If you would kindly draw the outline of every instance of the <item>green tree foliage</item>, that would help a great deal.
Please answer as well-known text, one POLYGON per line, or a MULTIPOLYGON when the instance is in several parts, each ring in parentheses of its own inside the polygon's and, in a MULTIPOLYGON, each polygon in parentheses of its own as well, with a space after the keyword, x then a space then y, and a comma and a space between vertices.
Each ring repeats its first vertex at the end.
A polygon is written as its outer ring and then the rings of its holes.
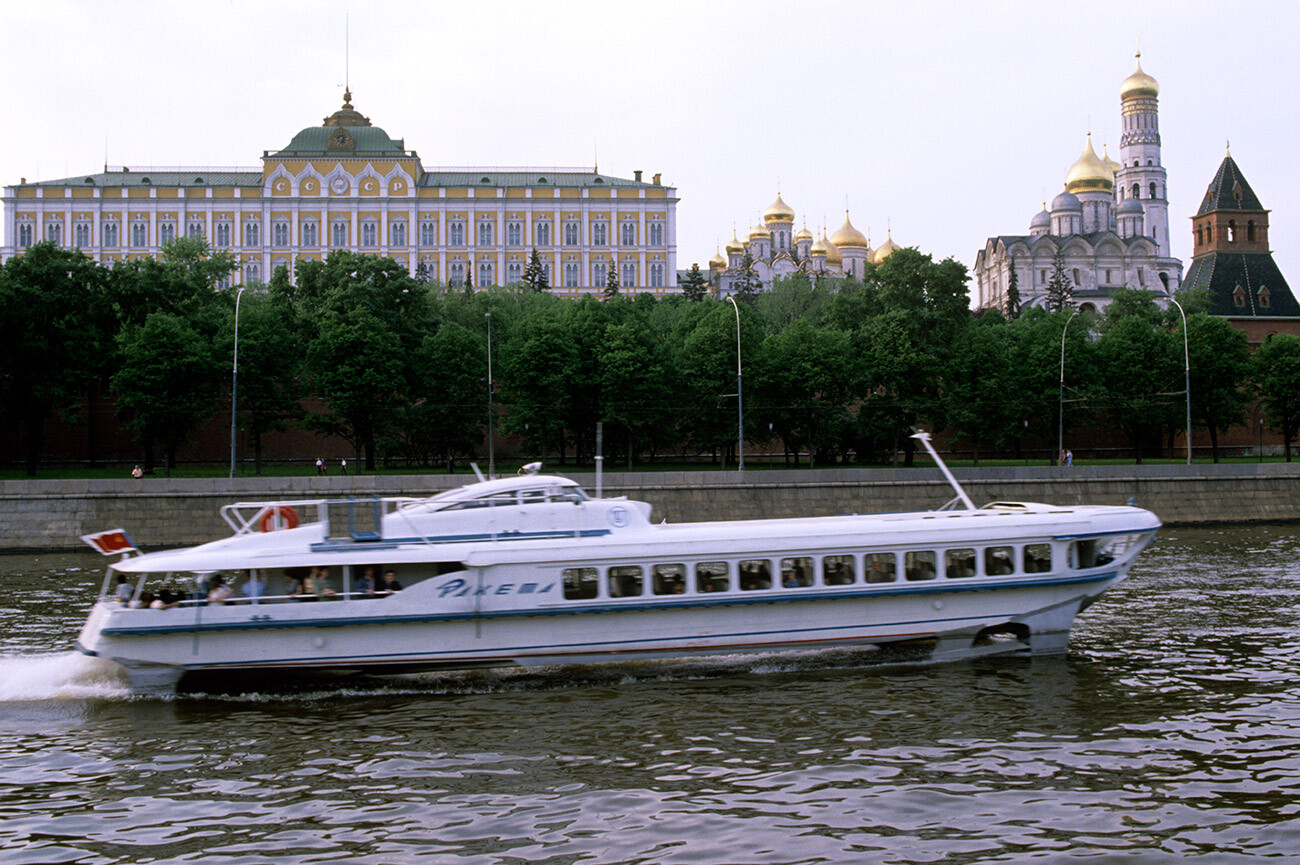
POLYGON ((105 294, 106 273, 77 251, 62 249, 50 243, 38 243, 0 268, 0 397, 11 424, 20 425, 24 431, 26 471, 33 476, 45 444, 46 423, 56 416, 71 421, 82 405, 82 398, 95 379, 111 371, 112 336, 115 330, 105 294))
POLYGON ((1137 462, 1142 463, 1144 442, 1164 423, 1175 423, 1181 413, 1174 410, 1181 405, 1182 378, 1181 345, 1175 346, 1174 335, 1162 328, 1154 327, 1140 315, 1130 315, 1115 322, 1104 331, 1095 344, 1097 379, 1094 384, 1093 404, 1101 406, 1112 421, 1128 438, 1137 462), (1176 391, 1179 399, 1173 400, 1176 391))
POLYGON ((211 340, 204 338, 183 318, 172 313, 158 312, 149 315, 141 325, 127 324, 118 335, 122 364, 111 380, 117 395, 116 409, 119 416, 149 453, 155 444, 163 450, 166 474, 170 476, 176 453, 199 424, 213 416, 215 407, 213 397, 225 365, 217 356, 211 340))
POLYGON ((697 263, 693 263, 682 283, 682 293, 689 300, 693 302, 701 301, 707 297, 707 289, 705 276, 697 263))
POLYGON ((546 271, 537 249, 534 248, 523 274, 524 283, 533 291, 542 292, 547 291, 550 287, 546 271))
POLYGON ((753 299, 761 289, 761 281, 754 267, 754 261, 751 254, 746 251, 738 267, 738 273, 732 284, 732 291, 737 300, 747 302, 753 299))
POLYGON ((1187 319, 1188 337, 1187 348, 1190 360, 1191 408, 1194 422, 1199 421, 1209 432, 1214 463, 1220 461, 1219 434, 1245 422, 1247 410, 1254 401, 1253 388, 1250 383, 1251 361, 1246 335, 1233 327, 1226 320, 1194 313, 1187 319))
POLYGON ((520 322, 514 329, 501 351, 504 380, 503 395, 512 407, 504 422, 505 429, 516 434, 525 434, 530 440, 527 444, 540 443, 540 455, 545 459, 552 444, 556 447, 563 465, 567 457, 565 431, 572 397, 571 383, 578 373, 579 364, 578 349, 557 309, 546 309, 520 322))
POLYGON ((973 442, 974 464, 978 465, 981 446, 1004 443, 1018 434, 1021 421, 1020 404, 1008 396, 1017 390, 1017 372, 1012 366, 1007 324, 996 317, 987 315, 963 330, 958 337, 943 382, 942 397, 949 424, 973 442))
POLYGON ((1048 282, 1044 304, 1047 310, 1053 312, 1059 312, 1073 306, 1072 283, 1066 273, 1064 263, 1063 250, 1058 247, 1054 256, 1052 274, 1048 282))
POLYGON ((620 285, 616 264, 611 263, 608 268, 606 283, 603 293, 603 298, 608 299, 619 296, 620 292, 620 285))
POLYGON ((1271 428, 1282 433, 1286 461, 1291 462, 1291 446, 1300 431, 1300 338, 1289 334, 1277 334, 1265 341, 1257 350, 1252 358, 1255 378, 1258 382, 1264 417, 1271 428))
POLYGON ((1018 275, 1014 256, 1010 256, 1009 265, 1009 274, 1007 283, 1006 317, 1015 318, 1021 314, 1021 298, 1018 283, 1018 275))
POLYGON ((759 372, 750 379, 757 385, 750 390, 761 422, 765 417, 785 443, 786 451, 794 453, 796 466, 800 450, 807 448, 811 465, 819 458, 830 461, 842 450, 841 443, 849 436, 847 407, 856 390, 858 368, 849 335, 844 332, 815 327, 802 317, 788 327, 767 336, 760 349, 760 363, 750 365, 759 372))
MULTIPOLYGON (((239 425, 252 441, 256 474, 262 474, 263 437, 272 432, 281 432, 302 416, 300 379, 306 347, 299 338, 287 305, 278 301, 287 287, 287 277, 282 267, 272 276, 271 292, 246 291, 239 304, 237 402, 239 425)), ((233 320, 223 329, 221 357, 234 355, 234 324, 233 320)))
POLYGON ((483 438, 487 415, 487 360, 485 339, 477 332, 454 322, 446 322, 433 334, 424 337, 414 359, 414 376, 409 403, 404 408, 396 432, 402 451, 408 460, 424 465, 435 461, 452 469, 455 459, 472 455, 483 438))
POLYGON ((648 446, 653 454, 663 439, 663 431, 671 416, 668 406, 670 399, 670 384, 666 350, 662 342, 656 339, 647 322, 638 316, 627 316, 622 323, 607 323, 599 348, 599 370, 603 420, 614 427, 607 430, 607 443, 620 427, 625 436, 626 449, 624 455, 630 469, 640 450, 648 446))

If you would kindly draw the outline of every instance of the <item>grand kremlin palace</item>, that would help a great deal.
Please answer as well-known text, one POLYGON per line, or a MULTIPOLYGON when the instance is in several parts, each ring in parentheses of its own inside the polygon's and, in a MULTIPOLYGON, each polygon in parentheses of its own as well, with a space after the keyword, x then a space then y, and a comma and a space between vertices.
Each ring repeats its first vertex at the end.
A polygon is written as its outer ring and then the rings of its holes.
POLYGON ((383 255, 403 264, 413 276, 482 287, 520 281, 533 249, 537 250, 555 293, 574 295, 605 290, 613 267, 622 291, 676 292, 676 189, 663 185, 657 173, 650 182, 606 176, 593 169, 424 169, 418 156, 356 110, 347 91, 342 108, 318 125, 301 130, 282 150, 263 152, 261 169, 115 169, 81 177, 22 183, 4 188, 5 246, 0 247, 2 261, 43 239, 80 250, 104 263, 156 255, 162 245, 178 236, 203 236, 215 249, 229 251, 240 264, 231 281, 246 284, 268 280, 275 268, 323 258, 334 248, 383 255))

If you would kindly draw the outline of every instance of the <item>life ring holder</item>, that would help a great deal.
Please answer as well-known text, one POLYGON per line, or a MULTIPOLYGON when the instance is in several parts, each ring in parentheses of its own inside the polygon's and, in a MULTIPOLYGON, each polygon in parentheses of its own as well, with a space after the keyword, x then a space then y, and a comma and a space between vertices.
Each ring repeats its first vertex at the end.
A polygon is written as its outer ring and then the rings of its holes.
POLYGON ((279 530, 296 528, 300 522, 299 516, 295 509, 286 505, 275 505, 263 509, 257 520, 257 524, 261 532, 269 532, 279 530))

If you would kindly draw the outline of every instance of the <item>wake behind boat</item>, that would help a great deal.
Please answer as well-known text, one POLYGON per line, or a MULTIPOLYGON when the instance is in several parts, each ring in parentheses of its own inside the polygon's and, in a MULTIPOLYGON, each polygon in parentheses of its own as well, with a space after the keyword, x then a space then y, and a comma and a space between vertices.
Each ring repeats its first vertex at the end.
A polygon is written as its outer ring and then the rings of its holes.
POLYGON ((573 479, 536 473, 475 483, 430 497, 235 503, 221 509, 234 535, 196 547, 139 555, 121 530, 90 536, 102 551, 127 553, 109 567, 100 596, 77 641, 80 652, 118 662, 137 691, 171 690, 190 671, 263 672, 280 670, 381 673, 679 658, 743 652, 916 644, 937 660, 991 652, 1064 653, 1074 617, 1125 574, 1161 525, 1155 514, 1137 507, 995 502, 976 509, 922 432, 919 437, 958 495, 940 510, 889 514, 652 525, 649 505, 624 498, 590 498, 573 479))

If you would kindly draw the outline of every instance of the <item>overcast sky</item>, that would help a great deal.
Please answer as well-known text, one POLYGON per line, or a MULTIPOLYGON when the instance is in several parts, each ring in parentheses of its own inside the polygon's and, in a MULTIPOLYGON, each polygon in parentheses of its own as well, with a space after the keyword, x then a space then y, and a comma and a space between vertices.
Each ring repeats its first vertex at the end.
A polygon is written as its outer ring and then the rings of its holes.
POLYGON ((1120 82, 1134 70, 1134 49, 1141 45, 1143 69, 1159 81, 1164 164, 1168 168, 1172 249, 1187 264, 1191 250, 1190 220, 1230 141, 1233 156, 1270 214, 1272 247, 1294 290, 1300 291, 1299 2, 983 2, 795 3, 790 0, 607 2, 178 2, 2 1, 0 57, 8 131, 0 141, 0 184, 85 174, 104 166, 251 166, 339 107, 347 74, 358 110, 419 153, 425 166, 590 166, 626 178, 639 168, 678 188, 678 265, 706 261, 736 226, 744 234, 778 192, 811 228, 839 228, 847 201, 855 225, 879 244, 891 225, 895 242, 972 265, 987 236, 1027 233, 1029 220, 1059 190, 1088 133, 1118 156, 1120 82))

